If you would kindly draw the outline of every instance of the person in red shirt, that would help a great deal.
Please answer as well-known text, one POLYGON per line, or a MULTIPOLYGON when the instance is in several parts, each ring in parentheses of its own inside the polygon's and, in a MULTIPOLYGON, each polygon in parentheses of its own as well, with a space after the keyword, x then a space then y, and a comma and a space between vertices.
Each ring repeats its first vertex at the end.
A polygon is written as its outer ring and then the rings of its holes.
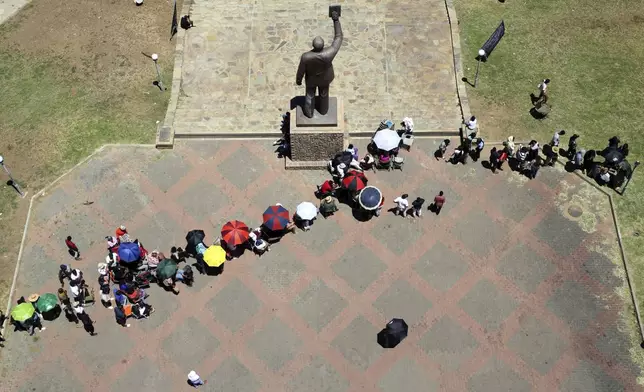
POLYGON ((115 230, 116 238, 120 240, 120 237, 126 234, 127 234, 127 230, 125 226, 124 225, 120 225, 122 226, 117 227, 116 232, 115 230))
POLYGON ((333 196, 335 192, 336 186, 336 184, 331 180, 327 180, 320 186, 318 186, 318 193, 320 197, 320 198, 328 196, 333 196))
POLYGON ((440 212, 446 200, 443 191, 440 191, 438 195, 436 196, 435 196, 433 205, 435 214, 438 215, 440 212))
POLYGON ((74 242, 73 243, 72 238, 71 236, 67 236, 65 243, 68 248, 68 253, 76 260, 80 260, 80 253, 78 248, 74 242))

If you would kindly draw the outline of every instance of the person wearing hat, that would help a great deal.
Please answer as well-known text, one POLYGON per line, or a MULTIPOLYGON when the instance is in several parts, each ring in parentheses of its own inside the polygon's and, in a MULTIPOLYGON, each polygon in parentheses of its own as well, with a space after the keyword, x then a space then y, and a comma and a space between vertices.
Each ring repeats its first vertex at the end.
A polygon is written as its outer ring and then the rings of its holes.
POLYGON ((99 277, 98 278, 98 282, 101 295, 101 302, 105 308, 109 309, 113 309, 112 302, 111 303, 112 298, 110 295, 111 291, 110 286, 110 277, 108 273, 107 265, 104 263, 99 263, 98 266, 99 277))
POLYGON ((327 196, 321 201, 320 205, 319 210, 322 216, 326 219, 326 218, 339 210, 334 201, 334 200, 332 196, 327 196))
POLYGON ((192 387, 198 388, 198 386, 203 385, 207 382, 203 380, 202 380, 198 374, 193 370, 191 370, 188 375, 188 381, 189 385, 194 386, 192 387))
POLYGON ((36 303, 40 297, 38 293, 34 293, 30 295, 29 295, 27 299, 34 307, 36 310, 37 312, 36 303))
POLYGON ((126 234, 128 234, 126 227, 127 226, 122 225, 118 227, 117 227, 115 231, 115 235, 118 240, 120 241, 122 236, 123 236, 126 234))

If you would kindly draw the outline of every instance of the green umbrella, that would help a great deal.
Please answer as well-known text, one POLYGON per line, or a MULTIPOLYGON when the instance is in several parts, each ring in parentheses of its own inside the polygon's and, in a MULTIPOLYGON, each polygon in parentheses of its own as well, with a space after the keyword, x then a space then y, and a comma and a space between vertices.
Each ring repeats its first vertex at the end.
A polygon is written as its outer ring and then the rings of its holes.
POLYGON ((25 303, 20 304, 13 308, 11 312, 11 316, 14 320, 19 322, 23 322, 29 319, 34 315, 35 311, 34 306, 30 303, 25 303))
POLYGON ((58 300, 56 295, 49 293, 47 293, 40 296, 40 297, 36 303, 36 307, 38 311, 42 313, 47 312, 53 309, 58 304, 58 300))
POLYGON ((178 268, 176 262, 171 259, 163 259, 158 265, 156 271, 157 278, 160 280, 164 280, 175 276, 176 272, 178 268))

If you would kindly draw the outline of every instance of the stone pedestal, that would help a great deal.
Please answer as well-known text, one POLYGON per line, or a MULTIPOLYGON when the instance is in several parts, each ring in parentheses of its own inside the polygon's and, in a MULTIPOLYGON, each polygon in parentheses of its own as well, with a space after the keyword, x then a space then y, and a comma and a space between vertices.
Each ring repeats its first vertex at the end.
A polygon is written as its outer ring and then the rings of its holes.
POLYGON ((286 169, 325 169, 328 161, 336 154, 345 149, 345 131, 343 102, 341 97, 330 97, 329 110, 327 114, 323 116, 316 111, 313 118, 305 117, 299 104, 290 111, 290 137, 291 159, 286 161, 286 169))

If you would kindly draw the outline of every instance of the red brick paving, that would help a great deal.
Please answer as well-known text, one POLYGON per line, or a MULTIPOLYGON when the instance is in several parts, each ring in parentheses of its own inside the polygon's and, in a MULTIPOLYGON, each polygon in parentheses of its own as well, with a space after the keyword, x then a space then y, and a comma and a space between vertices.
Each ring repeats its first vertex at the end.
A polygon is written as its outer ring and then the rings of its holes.
MULTIPOLYGON (((227 264, 225 273, 218 277, 196 277, 209 281, 192 289, 183 286, 179 297, 154 290, 149 302, 156 306, 160 301, 174 301, 179 304, 175 313, 157 328, 145 332, 141 321, 132 320, 133 327, 123 331, 133 344, 129 354, 101 374, 92 374, 92 364, 83 364, 75 351, 99 347, 109 351, 110 341, 101 341, 101 331, 118 327, 111 312, 98 307, 90 308, 90 314, 97 322, 98 337, 90 338, 80 330, 67 328, 63 318, 51 323, 38 342, 28 343, 38 355, 22 369, 11 364, 12 345, 23 344, 28 338, 23 334, 10 334, 4 362, 5 370, 13 380, 26 380, 41 371, 52 373, 52 364, 64 358, 65 367, 81 385, 81 390, 108 391, 111 384, 139 361, 148 358, 170 378, 167 390, 186 389, 185 374, 194 367, 204 378, 232 355, 255 376, 263 391, 284 391, 291 380, 316 357, 324 358, 349 384, 349 391, 379 390, 379 381, 400 359, 410 358, 446 391, 466 390, 471 376, 482 370, 491 359, 498 358, 537 391, 555 391, 565 381, 581 360, 590 361, 628 390, 639 390, 626 353, 616 361, 599 352, 594 343, 607 328, 616 328, 625 306, 612 287, 605 287, 585 273, 581 266, 588 256, 590 247, 614 235, 610 221, 600 221, 596 232, 586 236, 571 256, 563 258, 534 234, 533 229, 556 208, 554 200, 562 188, 553 189, 537 179, 523 185, 541 195, 541 202, 518 223, 503 214, 497 205, 500 201, 487 198, 488 191, 495 187, 509 187, 505 176, 519 176, 508 171, 493 176, 474 163, 455 169, 433 159, 433 151, 424 151, 419 147, 404 155, 417 163, 399 174, 406 177, 404 191, 409 192, 424 182, 437 180, 450 185, 462 200, 437 217, 427 211, 420 222, 396 220, 397 227, 385 228, 394 234, 409 224, 423 233, 402 255, 395 255, 372 235, 382 225, 384 217, 357 224, 346 208, 331 218, 342 228, 343 235, 321 256, 314 255, 306 247, 307 241, 324 224, 317 222, 310 233, 299 233, 274 246, 286 248, 304 267, 304 271, 284 291, 272 292, 252 272, 252 264, 266 261, 249 254, 227 264), (401 279, 407 282, 433 305, 410 330, 410 336, 396 349, 386 350, 365 370, 351 364, 331 343, 359 314, 379 329, 394 315, 382 314, 372 305, 392 284, 401 279), (566 344, 562 354, 548 372, 541 374, 525 362, 506 345, 521 328, 521 320, 532 315, 552 330, 566 344), (457 370, 449 370, 420 349, 418 343, 435 322, 445 316, 458 323, 476 339, 478 346, 457 370), (247 346, 247 339, 274 317, 278 317, 297 334, 302 343, 296 355, 275 373, 247 346), (218 339, 219 345, 206 360, 198 364, 178 364, 161 349, 164 340, 188 317, 194 317, 218 339), (481 280, 489 280, 499 290, 513 298, 518 304, 497 330, 487 331, 459 306, 459 302, 481 280), (238 279, 260 300, 261 309, 233 334, 206 309, 206 304, 234 279, 238 279), (579 282, 589 293, 601 297, 602 310, 583 330, 575 330, 546 306, 555 291, 567 281, 579 282), (557 270, 542 282, 533 293, 526 294, 510 279, 495 270, 505 254, 519 243, 553 263, 557 270), (346 300, 346 306, 318 333, 289 305, 314 279, 318 279, 346 300), (434 288, 415 272, 413 265, 436 243, 442 243, 469 264, 467 271, 450 289, 443 291, 434 288), (387 265, 387 270, 361 293, 356 292, 329 267, 357 242, 370 249, 387 265), (489 254, 473 254, 466 242, 486 240, 485 233, 472 233, 468 238, 458 238, 450 232, 457 223, 467 221, 472 212, 482 210, 509 234, 494 244, 489 254), (486 179, 484 186, 472 187, 462 175, 473 168, 486 179)), ((265 205, 254 205, 251 200, 277 178, 282 179, 301 200, 313 200, 315 185, 304 179, 324 175, 284 171, 282 162, 276 159, 266 142, 214 142, 213 154, 201 159, 193 149, 196 142, 186 143, 168 154, 178 154, 191 166, 166 193, 161 191, 145 173, 163 153, 142 149, 135 155, 111 149, 98 156, 115 163, 110 175, 89 194, 73 184, 80 178, 73 175, 58 185, 71 195, 68 210, 80 212, 109 235, 119 223, 98 202, 86 207, 79 204, 86 200, 96 200, 126 177, 135 182, 151 202, 125 223, 132 234, 145 230, 158 213, 167 213, 178 226, 169 229, 176 244, 182 245, 185 233, 192 228, 205 228, 208 241, 212 240, 227 217, 257 217, 250 225, 257 225, 265 207, 280 200, 266 200, 265 205), (213 183, 234 202, 229 205, 213 206, 199 222, 190 216, 176 200, 191 184, 213 183), (230 183, 230 173, 220 173, 217 167, 242 145, 265 164, 262 174, 243 190, 230 183)), ((58 262, 66 262, 59 226, 68 218, 62 212, 44 224, 30 227, 27 245, 43 244, 49 257, 58 262)), ((84 260, 76 265, 85 271, 89 283, 95 282, 95 266, 104 256, 103 239, 99 238, 87 249, 90 239, 80 240, 84 260)), ((368 173, 371 182, 382 190, 389 204, 401 191, 388 187, 385 174, 368 173)), ((30 270, 40 267, 31 260, 23 260, 18 295, 28 295, 30 270)), ((55 290, 57 265, 46 267, 53 273, 42 291, 55 290)), ((58 390, 56 385, 41 385, 39 390, 58 390)), ((581 185, 580 180, 569 175, 568 182, 581 185)), ((539 175, 560 175, 544 170, 539 175)), ((429 202, 434 195, 423 195, 429 202)))

